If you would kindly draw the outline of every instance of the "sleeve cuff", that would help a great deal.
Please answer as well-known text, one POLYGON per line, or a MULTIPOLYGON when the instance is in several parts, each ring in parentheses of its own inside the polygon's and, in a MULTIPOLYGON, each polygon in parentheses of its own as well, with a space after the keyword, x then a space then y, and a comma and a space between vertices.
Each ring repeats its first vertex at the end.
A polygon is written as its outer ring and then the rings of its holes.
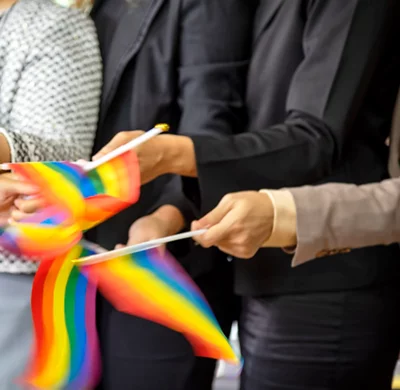
POLYGON ((285 248, 285 251, 292 253, 295 251, 295 247, 297 243, 296 216, 296 208, 293 196, 289 191, 283 190, 261 190, 260 192, 264 193, 269 196, 274 208, 274 221, 271 236, 264 242, 263 247, 278 247, 285 248))

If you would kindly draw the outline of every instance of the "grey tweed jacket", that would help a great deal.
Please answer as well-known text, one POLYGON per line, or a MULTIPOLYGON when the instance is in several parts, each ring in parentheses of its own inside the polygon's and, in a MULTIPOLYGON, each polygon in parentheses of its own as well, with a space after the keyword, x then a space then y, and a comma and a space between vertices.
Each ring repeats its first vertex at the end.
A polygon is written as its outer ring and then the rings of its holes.
MULTIPOLYGON (((12 161, 73 160, 89 157, 91 151, 97 124, 102 80, 102 68, 96 33, 92 21, 79 11, 56 6, 51 0, 20 0, 1 18, 0 41, 0 133, 4 135, 10 144, 12 161)), ((1 252, 0 257, 0 272, 29 273, 35 271, 36 265, 1 252)))

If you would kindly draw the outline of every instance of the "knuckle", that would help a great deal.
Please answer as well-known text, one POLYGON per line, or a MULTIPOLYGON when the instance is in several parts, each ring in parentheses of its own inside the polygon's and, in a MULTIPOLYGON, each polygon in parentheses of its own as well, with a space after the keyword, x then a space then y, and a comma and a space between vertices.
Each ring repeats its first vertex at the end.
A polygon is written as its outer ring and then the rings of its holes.
POLYGON ((234 194, 227 194, 222 198, 222 202, 225 203, 232 203, 234 200, 234 194))
POLYGON ((206 248, 208 248, 212 246, 213 244, 212 240, 208 238, 204 238, 200 240, 199 241, 200 245, 201 245, 206 248))
POLYGON ((127 131, 122 131, 118 133, 115 138, 122 141, 128 138, 129 136, 129 132, 127 131))

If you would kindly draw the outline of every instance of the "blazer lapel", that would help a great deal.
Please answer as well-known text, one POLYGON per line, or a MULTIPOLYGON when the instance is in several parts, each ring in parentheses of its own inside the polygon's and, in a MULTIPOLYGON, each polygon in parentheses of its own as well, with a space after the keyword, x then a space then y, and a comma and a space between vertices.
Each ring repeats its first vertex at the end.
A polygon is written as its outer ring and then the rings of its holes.
POLYGON ((270 0, 268 1, 259 1, 257 11, 255 15, 256 22, 253 24, 258 27, 255 30, 253 34, 254 38, 254 42, 258 38, 267 27, 271 23, 278 13, 283 4, 287 0, 270 0), (262 21, 262 23, 259 22, 262 21))
POLYGON ((397 101, 395 106, 390 140, 390 145, 389 168, 389 172, 392 177, 400 177, 400 152, 399 154, 400 148, 400 89, 397 100, 397 101))
POLYGON ((114 34, 111 47, 104 62, 104 75, 103 94, 101 112, 102 112, 100 120, 105 116, 113 99, 122 75, 126 67, 138 52, 157 14, 165 0, 141 0, 131 8, 129 12, 120 22, 114 34))

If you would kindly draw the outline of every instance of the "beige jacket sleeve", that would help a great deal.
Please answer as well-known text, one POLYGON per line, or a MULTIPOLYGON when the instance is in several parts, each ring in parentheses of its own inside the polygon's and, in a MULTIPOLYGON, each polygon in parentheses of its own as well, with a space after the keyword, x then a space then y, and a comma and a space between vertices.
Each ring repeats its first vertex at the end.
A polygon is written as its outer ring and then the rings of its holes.
POLYGON ((293 261, 293 266, 299 265, 315 258, 346 252, 354 248, 400 242, 400 178, 385 180, 381 183, 358 186, 347 184, 330 184, 314 187, 309 186, 294 189, 290 189, 295 204, 297 217, 297 245, 293 261))

